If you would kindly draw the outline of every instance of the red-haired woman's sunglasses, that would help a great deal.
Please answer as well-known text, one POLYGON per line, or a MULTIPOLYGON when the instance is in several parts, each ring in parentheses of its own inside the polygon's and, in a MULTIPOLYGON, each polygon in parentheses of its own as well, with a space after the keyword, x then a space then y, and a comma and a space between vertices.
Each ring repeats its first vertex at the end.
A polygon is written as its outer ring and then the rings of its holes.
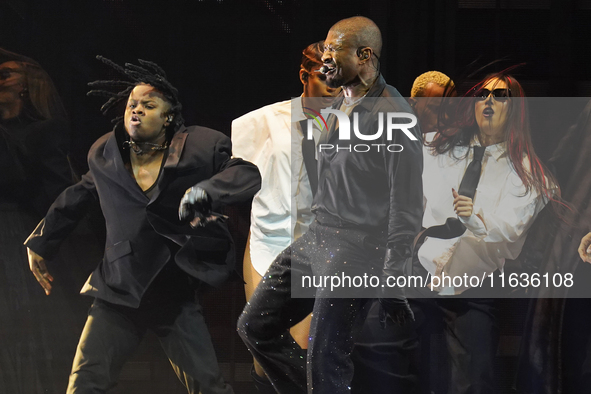
POLYGON ((498 88, 493 90, 485 89, 480 89, 475 92, 474 97, 479 101, 485 100, 492 94, 493 100, 500 102, 504 102, 508 100, 511 96, 511 90, 506 88, 498 88))

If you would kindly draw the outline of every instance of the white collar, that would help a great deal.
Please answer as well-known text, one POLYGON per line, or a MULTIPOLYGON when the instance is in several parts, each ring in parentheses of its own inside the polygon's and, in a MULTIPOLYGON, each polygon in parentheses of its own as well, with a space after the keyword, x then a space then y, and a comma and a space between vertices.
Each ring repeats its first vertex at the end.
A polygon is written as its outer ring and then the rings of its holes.
POLYGON ((306 120, 307 118, 303 111, 302 102, 302 96, 292 98, 291 107, 292 112, 291 117, 292 123, 297 123, 301 121, 306 120))
MULTIPOLYGON (((487 146, 485 150, 485 154, 487 154, 491 156, 497 161, 505 154, 507 150, 506 145, 506 141, 504 141, 499 143, 487 146)), ((470 143, 470 148, 474 146, 481 146, 481 145, 475 136, 470 143)))

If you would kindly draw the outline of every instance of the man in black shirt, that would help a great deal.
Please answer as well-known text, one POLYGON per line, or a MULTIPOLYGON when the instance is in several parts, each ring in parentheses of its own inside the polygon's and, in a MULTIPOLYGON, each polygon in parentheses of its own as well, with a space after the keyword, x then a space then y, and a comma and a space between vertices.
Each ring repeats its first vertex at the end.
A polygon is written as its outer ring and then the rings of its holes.
MULTIPOLYGON (((332 27, 325 41, 322 70, 330 87, 343 86, 343 95, 327 113, 334 114, 327 119, 328 129, 322 132, 318 149, 318 189, 312 206, 317 218, 308 232, 280 254, 272 264, 250 300, 238 322, 239 333, 253 355, 260 363, 277 391, 283 393, 315 392, 336 394, 349 392, 353 370, 350 358, 355 336, 363 323, 365 307, 369 293, 348 288, 336 289, 328 285, 312 286, 312 295, 302 282, 307 275, 317 278, 366 275, 376 277, 401 273, 402 264, 409 255, 412 238, 419 231, 422 214, 422 155, 419 128, 412 128, 416 121, 409 106, 396 89, 388 85, 378 71, 381 46, 381 34, 377 26, 368 18, 354 17, 339 22, 332 27), (295 343, 288 332, 289 327, 306 316, 313 310, 308 354, 295 343), (388 113, 397 113, 399 117, 414 119, 407 128, 382 133, 388 113), (291 298, 308 294, 315 298, 291 298), (346 130, 355 132, 347 136, 346 130)), ((412 320, 412 313, 400 289, 382 298, 385 315, 398 322, 412 320)))

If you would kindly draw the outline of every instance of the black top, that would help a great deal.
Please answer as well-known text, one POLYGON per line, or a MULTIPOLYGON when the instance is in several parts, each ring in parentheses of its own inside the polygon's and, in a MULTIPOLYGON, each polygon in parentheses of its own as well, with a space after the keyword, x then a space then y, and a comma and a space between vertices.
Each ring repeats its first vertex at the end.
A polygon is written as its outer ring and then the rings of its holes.
MULTIPOLYGON (((313 203, 313 210, 318 214, 328 215, 346 223, 364 228, 373 234, 383 234, 389 243, 405 240, 415 235, 420 229, 422 214, 422 142, 419 127, 409 129, 418 140, 412 141, 399 130, 394 130, 391 141, 387 140, 386 119, 384 118, 384 131, 378 140, 368 141, 359 139, 354 133, 351 126, 351 140, 339 140, 338 129, 335 130, 335 114, 328 117, 328 132, 323 132, 319 143, 335 145, 335 149, 321 149, 318 158, 318 171, 319 177, 318 190, 313 203), (404 149, 397 153, 387 151, 386 146, 400 144, 404 149), (360 146, 358 150, 366 150, 365 146, 371 146, 370 152, 354 152, 356 144, 360 146), (371 144, 384 144, 379 151, 371 144)), ((379 125, 378 113, 398 112, 413 113, 409 105, 395 88, 386 84, 385 80, 380 76, 363 99, 352 110, 350 120, 357 112, 359 119, 359 131, 366 135, 376 134, 379 125)), ((333 109, 339 109, 343 101, 342 97, 333 104, 333 109)))
POLYGON ((19 204, 22 208, 44 215, 52 201, 67 187, 72 183, 72 175, 67 156, 69 141, 69 136, 67 124, 64 120, 57 119, 45 120, 35 120, 28 118, 15 117, 7 120, 0 120, 0 186, 0 201, 19 204))

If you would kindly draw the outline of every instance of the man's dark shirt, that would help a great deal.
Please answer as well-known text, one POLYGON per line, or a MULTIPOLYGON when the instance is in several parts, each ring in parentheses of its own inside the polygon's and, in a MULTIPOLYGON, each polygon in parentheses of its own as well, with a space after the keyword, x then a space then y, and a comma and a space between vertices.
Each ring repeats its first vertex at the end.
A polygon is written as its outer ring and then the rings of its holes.
MULTIPOLYGON (((364 228, 374 234, 387 233, 387 242, 392 243, 414 236, 420 229, 423 199, 422 192, 422 143, 419 127, 409 129, 418 140, 412 141, 399 129, 393 130, 391 142, 387 140, 386 125, 386 113, 391 112, 413 113, 406 101, 394 87, 387 85, 384 79, 380 76, 363 99, 352 109, 350 120, 356 112, 359 117, 359 131, 366 135, 375 134, 378 129, 378 113, 383 113, 383 134, 377 140, 367 141, 359 139, 354 133, 351 122, 351 140, 338 141, 338 129, 335 130, 336 116, 332 115, 327 119, 329 132, 324 131, 320 139, 320 144, 332 144, 336 148, 320 150, 318 157, 318 169, 319 177, 318 190, 313 203, 313 212, 327 214, 346 223, 364 228), (355 152, 353 146, 357 144, 369 145, 372 149, 368 152, 355 152), (397 153, 388 151, 386 147, 393 144, 403 145, 403 151, 397 153), (381 144, 379 153, 373 144, 381 144), (342 148, 337 152, 336 147, 337 143, 342 148), (347 149, 351 144, 351 152, 347 149)), ((339 110, 343 100, 341 96, 332 107, 339 110)), ((410 121, 400 118, 398 124, 410 121)))

